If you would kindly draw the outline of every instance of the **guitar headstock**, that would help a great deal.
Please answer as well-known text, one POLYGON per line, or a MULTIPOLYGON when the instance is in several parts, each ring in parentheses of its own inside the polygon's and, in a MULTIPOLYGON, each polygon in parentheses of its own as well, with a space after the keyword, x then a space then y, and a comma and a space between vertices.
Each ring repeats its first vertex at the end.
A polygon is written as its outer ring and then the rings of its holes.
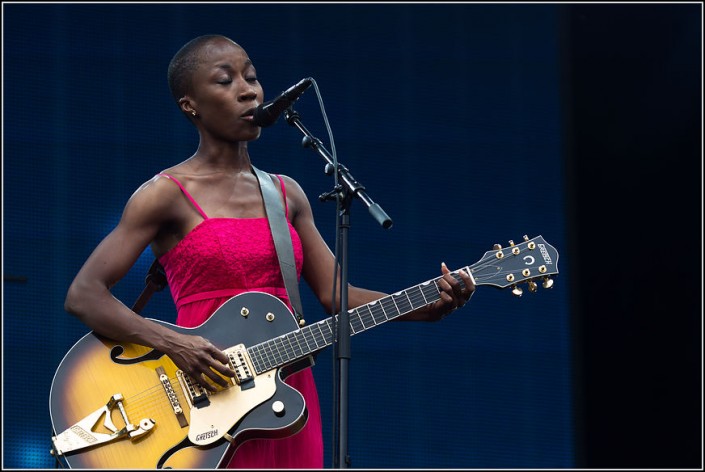
POLYGON ((517 285, 526 282, 530 291, 535 292, 538 286, 536 281, 540 280, 544 288, 552 288, 553 280, 549 277, 558 273, 557 262, 559 256, 557 250, 549 244, 540 236, 530 239, 525 235, 523 241, 519 244, 509 241, 510 245, 504 248, 499 245, 495 245, 494 249, 486 252, 480 260, 469 267, 477 285, 490 285, 500 288, 512 287, 512 293, 517 296, 522 296, 523 290, 517 285))

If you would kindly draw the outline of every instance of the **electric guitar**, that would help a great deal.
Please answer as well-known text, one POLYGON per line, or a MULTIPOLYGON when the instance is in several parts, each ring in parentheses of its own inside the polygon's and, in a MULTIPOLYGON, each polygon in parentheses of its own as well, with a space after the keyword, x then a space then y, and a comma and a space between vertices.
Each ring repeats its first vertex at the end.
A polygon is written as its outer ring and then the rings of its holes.
MULTIPOLYGON (((141 345, 117 342, 92 332, 85 335, 66 354, 55 373, 50 392, 50 414, 54 433, 51 452, 68 467, 121 469, 192 468, 207 469, 225 467, 239 445, 253 438, 280 438, 295 434, 306 424, 307 410, 303 396, 283 381, 289 374, 313 365, 313 354, 332 344, 337 315, 301 328, 286 305, 276 297, 260 292, 247 292, 228 299, 202 326, 185 328, 158 320, 152 320, 178 332, 203 336, 225 353, 236 376, 229 379, 228 387, 211 393, 183 372, 163 353, 141 345)), ((522 243, 486 252, 478 262, 460 270, 471 271, 477 286, 488 285, 503 288, 511 287, 514 295, 521 296, 520 283, 527 283, 530 291, 537 291, 537 280, 549 289, 557 272, 558 252, 540 236, 530 239, 525 236, 522 243)), ((439 300, 439 277, 348 311, 351 334, 355 335, 439 300)), ((452 275, 462 284, 462 280, 455 270, 452 275)))

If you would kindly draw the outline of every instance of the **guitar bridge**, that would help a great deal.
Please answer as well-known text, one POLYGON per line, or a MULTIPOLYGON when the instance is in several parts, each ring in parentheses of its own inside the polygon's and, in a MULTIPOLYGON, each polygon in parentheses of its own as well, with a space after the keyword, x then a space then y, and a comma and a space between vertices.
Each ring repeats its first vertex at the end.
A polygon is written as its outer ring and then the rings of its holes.
POLYGON ((105 406, 98 409, 61 433, 51 438, 54 448, 52 452, 60 456, 68 453, 114 441, 128 436, 133 441, 150 432, 156 423, 153 419, 146 418, 141 420, 138 426, 130 423, 123 405, 123 395, 119 393, 112 395, 105 406), (111 412, 117 406, 124 421, 125 425, 122 429, 118 429, 114 424, 111 417, 111 412), (100 433, 93 430, 104 415, 103 426, 113 434, 100 433))

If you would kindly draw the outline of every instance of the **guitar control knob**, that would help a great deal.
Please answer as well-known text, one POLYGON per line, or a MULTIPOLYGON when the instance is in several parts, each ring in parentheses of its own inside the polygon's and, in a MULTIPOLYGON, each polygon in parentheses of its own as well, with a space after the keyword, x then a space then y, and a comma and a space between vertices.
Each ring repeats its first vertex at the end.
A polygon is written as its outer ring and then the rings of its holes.
POLYGON ((272 409, 275 415, 279 417, 283 416, 285 413, 285 407, 283 402, 279 401, 275 401, 272 405, 272 409))

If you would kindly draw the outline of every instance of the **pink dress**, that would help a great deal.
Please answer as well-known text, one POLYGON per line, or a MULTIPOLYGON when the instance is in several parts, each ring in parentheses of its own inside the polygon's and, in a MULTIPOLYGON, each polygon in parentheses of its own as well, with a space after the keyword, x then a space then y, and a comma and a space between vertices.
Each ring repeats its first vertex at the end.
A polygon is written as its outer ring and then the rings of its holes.
MULTIPOLYGON (((164 268, 172 295, 177 308, 177 326, 194 327, 201 325, 226 301, 233 296, 248 291, 261 291, 277 296, 291 308, 287 295, 267 218, 238 219, 234 218, 209 218, 177 179, 167 174, 159 174, 175 182, 204 219, 174 247, 158 259, 164 268)), ((305 399, 308 410, 308 419, 304 428, 295 435, 280 439, 255 439, 244 442, 237 450, 227 466, 229 468, 323 468, 323 444, 319 400, 311 369, 307 368, 287 377, 286 382, 300 392, 305 399)), ((298 277, 300 278, 303 261, 303 251, 300 239, 293 226, 289 223, 298 277)), ((285 203, 286 192, 283 180, 279 177, 285 203)))

